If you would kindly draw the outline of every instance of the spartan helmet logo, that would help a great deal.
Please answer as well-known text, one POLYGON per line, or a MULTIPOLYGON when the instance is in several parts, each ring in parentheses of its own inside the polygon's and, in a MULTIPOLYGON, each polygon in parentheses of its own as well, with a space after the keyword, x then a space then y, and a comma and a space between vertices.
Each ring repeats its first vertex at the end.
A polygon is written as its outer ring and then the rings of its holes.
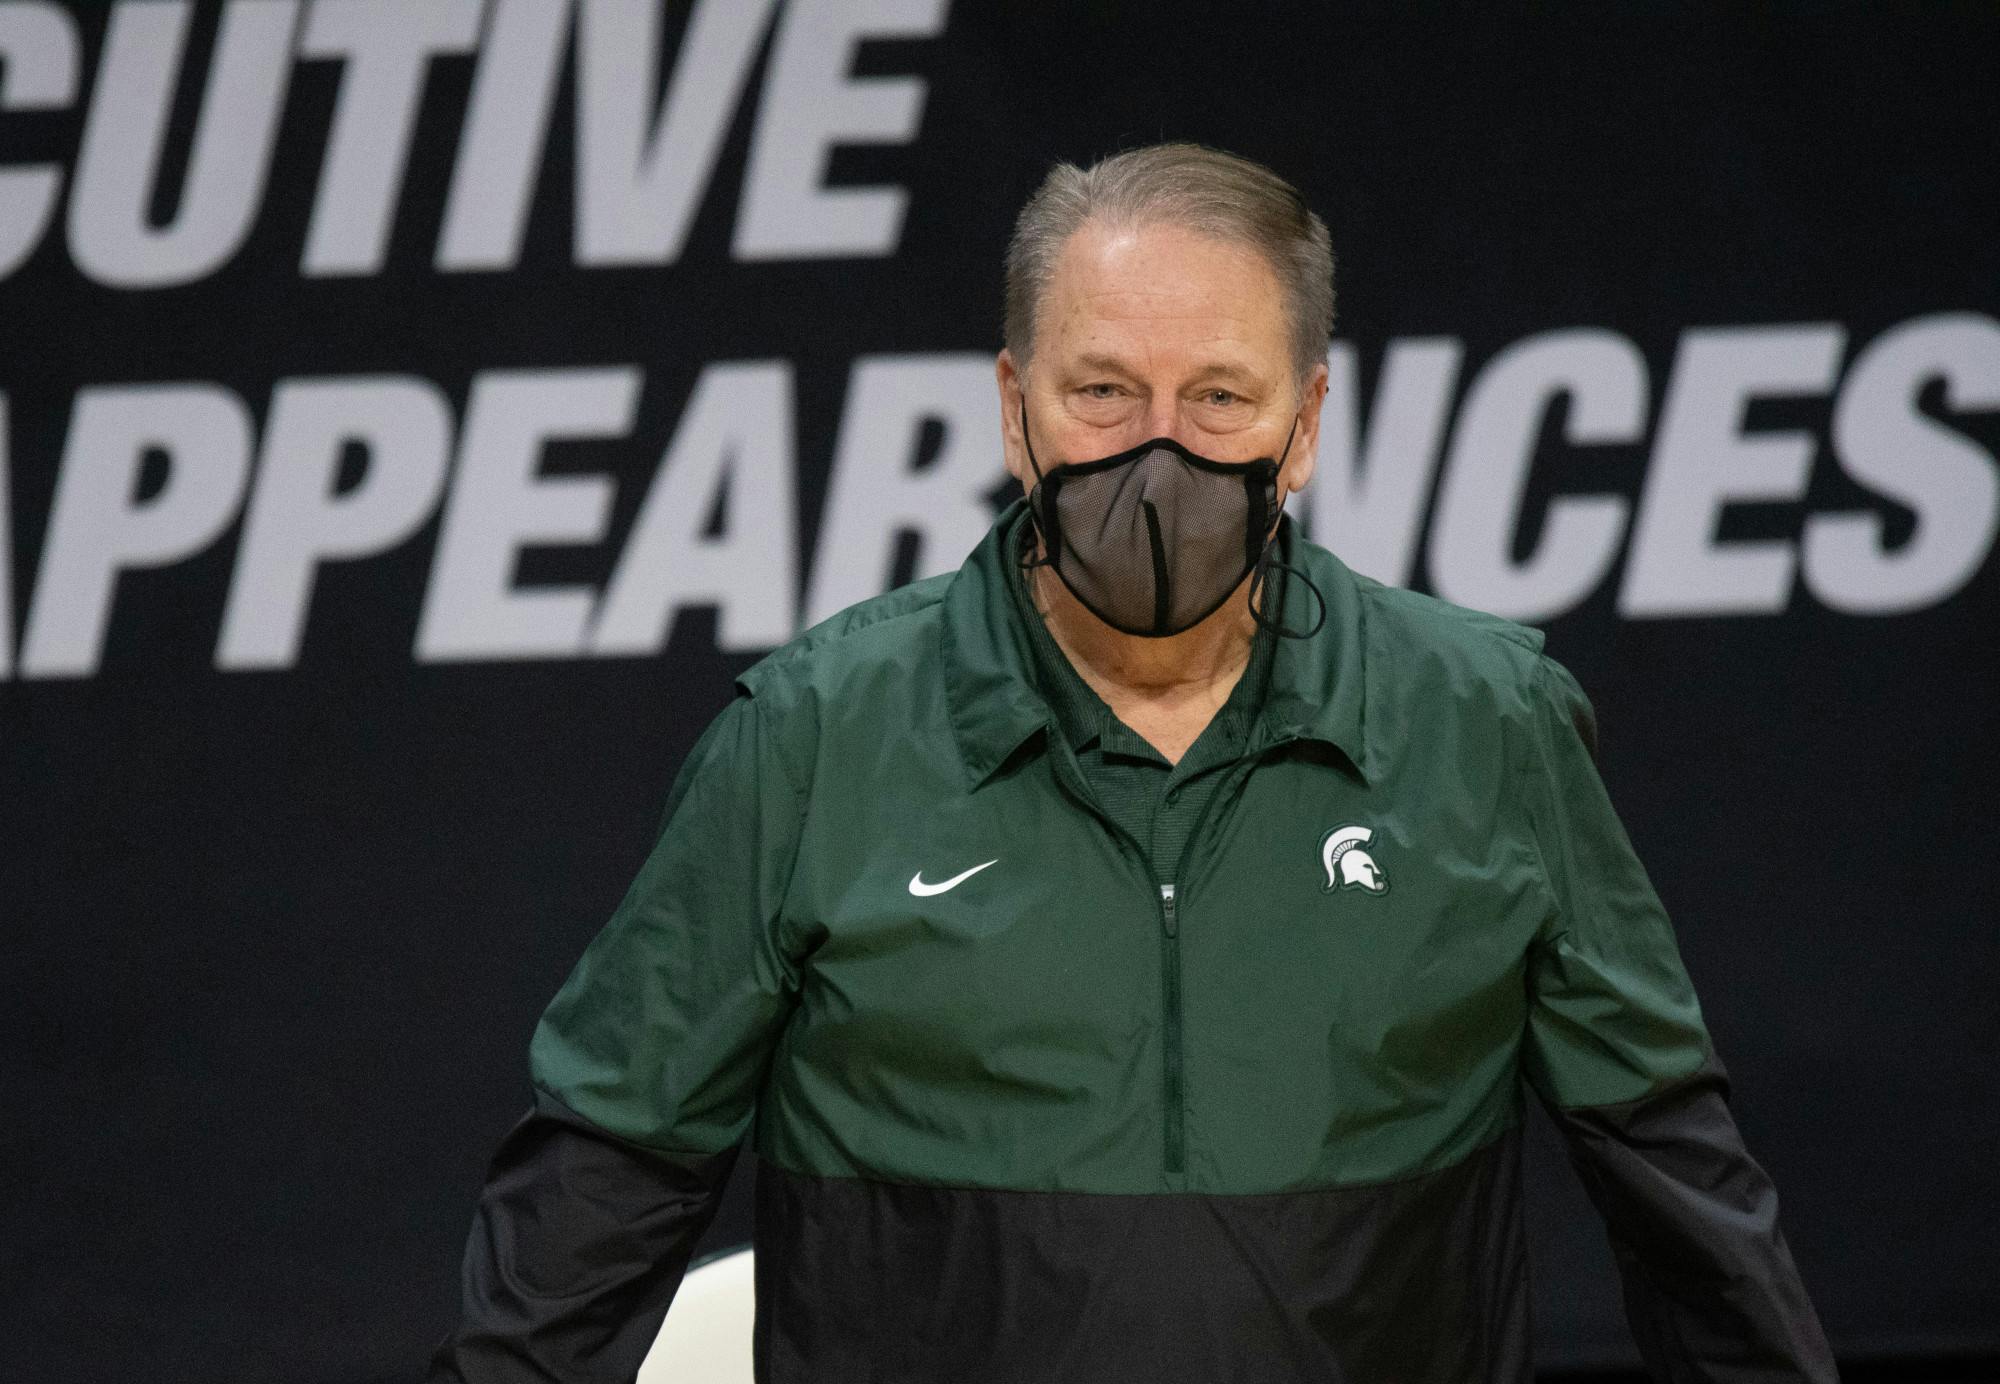
POLYGON ((1389 884, 1381 869, 1367 851, 1361 848, 1372 839, 1372 829, 1357 825, 1346 825, 1329 830, 1320 843, 1321 861, 1326 875, 1325 892, 1340 889, 1359 888, 1375 894, 1386 892, 1389 884))

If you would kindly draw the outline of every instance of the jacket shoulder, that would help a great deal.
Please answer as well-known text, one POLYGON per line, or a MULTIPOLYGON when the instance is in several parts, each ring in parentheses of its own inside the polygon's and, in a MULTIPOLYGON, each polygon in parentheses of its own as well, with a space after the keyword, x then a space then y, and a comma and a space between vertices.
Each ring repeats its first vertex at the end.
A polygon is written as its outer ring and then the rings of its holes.
POLYGON ((1543 630, 1416 590, 1394 586, 1356 571, 1352 574, 1368 609, 1400 632, 1430 642, 1463 644, 1469 651, 1479 651, 1496 639, 1532 654, 1540 654, 1546 639, 1543 630))
POLYGON ((883 725, 898 725, 920 732, 936 721, 942 696, 936 685, 938 634, 944 593, 955 573, 944 571, 851 605, 802 631, 736 676, 735 687, 761 706, 763 719, 798 772, 803 791, 810 793, 825 744, 850 742, 856 735, 880 737, 883 725))
POLYGON ((1443 685, 1465 693, 1479 691, 1503 708, 1520 709, 1533 702, 1544 656, 1545 634, 1541 629, 1418 591, 1397 587, 1355 572, 1365 614, 1369 661, 1380 676, 1370 679, 1384 687, 1400 685, 1415 690, 1443 685))
POLYGON ((752 696, 783 702, 812 688, 838 683, 853 668, 909 655, 932 639, 939 606, 955 572, 947 571, 914 581, 847 607, 803 630, 737 675, 736 684, 752 696))

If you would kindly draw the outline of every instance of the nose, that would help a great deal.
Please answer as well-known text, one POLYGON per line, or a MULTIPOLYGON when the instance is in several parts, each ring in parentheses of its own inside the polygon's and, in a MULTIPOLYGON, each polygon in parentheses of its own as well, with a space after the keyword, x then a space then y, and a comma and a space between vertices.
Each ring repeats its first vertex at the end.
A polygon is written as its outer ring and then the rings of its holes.
POLYGON ((1186 445, 1187 439, 1181 435, 1179 401, 1171 392, 1161 391, 1153 396, 1147 407, 1143 422, 1143 437, 1172 437, 1186 445))

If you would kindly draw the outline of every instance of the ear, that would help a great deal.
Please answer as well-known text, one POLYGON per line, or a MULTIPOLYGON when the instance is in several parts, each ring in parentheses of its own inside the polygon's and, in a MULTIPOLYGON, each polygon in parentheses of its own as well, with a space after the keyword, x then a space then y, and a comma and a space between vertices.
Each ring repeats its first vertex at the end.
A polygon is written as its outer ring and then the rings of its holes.
POLYGON ((1282 471, 1281 484, 1287 494, 1303 489, 1312 477, 1316 463, 1321 412, 1329 384, 1329 369, 1322 359, 1314 364, 1301 390, 1296 434, 1282 471))
POLYGON ((1010 350, 1004 348, 997 354, 995 370, 1001 413, 1004 460, 1007 470, 1026 490, 1030 483, 1021 423, 1024 384, 1020 370, 1010 350))

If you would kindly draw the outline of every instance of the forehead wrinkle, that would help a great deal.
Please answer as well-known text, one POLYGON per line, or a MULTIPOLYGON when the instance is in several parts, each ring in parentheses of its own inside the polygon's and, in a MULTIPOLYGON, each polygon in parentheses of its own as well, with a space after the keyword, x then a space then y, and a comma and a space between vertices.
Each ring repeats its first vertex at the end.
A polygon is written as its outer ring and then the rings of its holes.
POLYGON ((1219 329, 1162 339, 1162 333, 1129 334, 1114 327, 1109 330, 1084 330, 1074 333, 1073 354, 1078 363, 1118 364, 1122 357, 1136 353, 1151 357, 1166 352, 1209 357, 1198 368, 1229 368, 1255 374, 1258 351, 1255 339, 1247 332, 1219 329))
POLYGON ((1188 334, 1188 345, 1200 345, 1215 342, 1227 342, 1248 345, 1262 334, 1253 318, 1244 315, 1203 311, 1160 312, 1129 308, 1121 311, 1115 300, 1109 311, 1089 301, 1071 304, 1062 321, 1062 326, 1086 331, 1092 326, 1191 327, 1195 330, 1188 334))
POLYGON ((1236 309, 1234 298, 1214 304, 1173 301, 1185 297, 1165 291, 1147 294, 1129 290, 1107 289, 1075 295, 1067 307, 1066 316, 1073 318, 1088 312, 1122 319, 1139 317, 1164 320, 1220 320, 1241 324, 1250 322, 1253 316, 1236 309), (1167 303, 1133 302, 1134 298, 1167 299, 1167 303))
POLYGON ((1200 296, 1238 298, 1244 289, 1258 297, 1282 298, 1274 272, 1256 252, 1202 236, 1176 237, 1168 228, 1159 228, 1167 243, 1149 246, 1138 234, 1119 235, 1092 246, 1087 227, 1070 240, 1049 278, 1048 291, 1055 294, 1066 287, 1083 297, 1115 292, 1144 297, 1200 296), (1179 277, 1186 266, 1175 262, 1190 245, 1196 249, 1195 258, 1207 262, 1196 286, 1179 277), (1110 281, 1100 286, 1075 285, 1076 279, 1110 281), (1211 280, 1235 279, 1235 292, 1211 280))
POLYGON ((1225 372, 1257 382, 1282 371, 1280 364, 1263 359, 1273 353, 1290 360, 1289 325, 1274 272, 1255 251, 1169 227, 1146 227, 1091 235, 1088 228, 1068 244, 1044 293, 1052 343, 1073 368, 1088 368, 1080 356, 1093 353, 1113 368, 1152 376, 1165 369, 1188 378, 1225 372))

